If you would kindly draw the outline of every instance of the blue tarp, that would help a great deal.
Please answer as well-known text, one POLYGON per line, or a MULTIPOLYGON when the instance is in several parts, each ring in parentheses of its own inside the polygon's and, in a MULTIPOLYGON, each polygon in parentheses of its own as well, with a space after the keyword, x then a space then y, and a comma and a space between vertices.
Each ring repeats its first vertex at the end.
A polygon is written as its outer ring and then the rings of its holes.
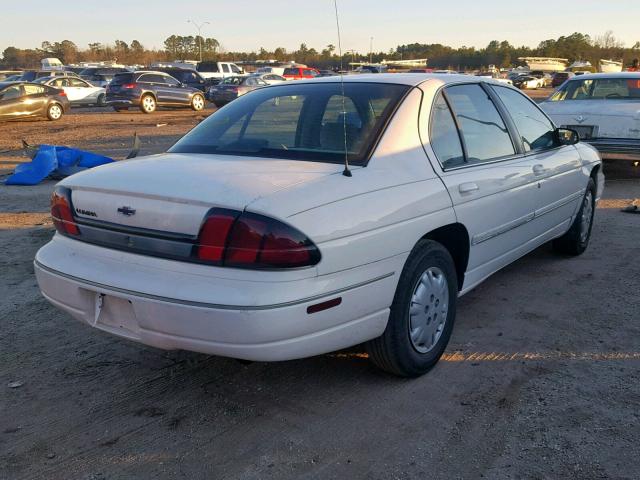
POLYGON ((111 158, 73 148, 63 146, 41 145, 33 158, 31 162, 18 165, 15 169, 13 175, 6 179, 5 184, 10 185, 35 185, 39 183, 50 175, 61 177, 65 177, 86 169, 105 164, 115 162, 111 158))

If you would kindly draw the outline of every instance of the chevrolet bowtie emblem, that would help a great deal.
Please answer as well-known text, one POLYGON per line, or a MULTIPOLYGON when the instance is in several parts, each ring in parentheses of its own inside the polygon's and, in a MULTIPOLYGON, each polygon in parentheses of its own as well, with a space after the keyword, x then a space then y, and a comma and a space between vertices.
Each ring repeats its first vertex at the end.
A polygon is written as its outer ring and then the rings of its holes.
POLYGON ((131 216, 135 214, 136 212, 136 210, 130 207, 124 206, 117 209, 117 212, 122 214, 126 216, 131 216))

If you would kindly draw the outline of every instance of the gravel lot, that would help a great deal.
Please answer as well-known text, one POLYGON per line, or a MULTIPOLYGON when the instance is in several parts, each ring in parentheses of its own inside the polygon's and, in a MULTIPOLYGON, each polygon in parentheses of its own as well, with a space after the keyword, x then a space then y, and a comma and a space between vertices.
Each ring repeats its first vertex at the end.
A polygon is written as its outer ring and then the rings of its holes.
MULTIPOLYGON (((0 479, 128 479, 149 478, 282 479, 286 478, 449 479, 638 479, 640 467, 640 217, 618 211, 640 195, 640 168, 614 162, 605 165, 606 194, 598 209, 590 249, 580 258, 562 258, 544 246, 503 270, 460 300, 457 323, 447 353, 435 369, 418 380, 401 380, 376 371, 358 349, 293 362, 244 364, 233 360, 184 352, 163 352, 118 339, 77 322, 48 304, 39 294, 31 265, 35 253, 54 233, 47 211, 53 181, 34 187, 0 187, 0 479)), ((0 125, 0 181, 21 159, 20 141, 67 144, 122 158, 128 152, 134 130, 142 136, 142 153, 159 153, 204 117, 193 112, 113 113, 80 110, 57 122, 19 122, 0 125)))

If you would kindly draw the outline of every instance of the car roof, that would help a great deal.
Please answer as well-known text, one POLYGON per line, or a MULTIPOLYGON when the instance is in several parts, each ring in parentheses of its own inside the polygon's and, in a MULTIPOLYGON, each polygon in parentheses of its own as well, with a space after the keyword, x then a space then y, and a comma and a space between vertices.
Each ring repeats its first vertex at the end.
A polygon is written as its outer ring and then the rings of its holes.
POLYGON ((640 79, 640 72, 619 72, 615 73, 594 73, 579 75, 573 80, 596 79, 618 79, 616 78, 625 79, 640 79))
POLYGON ((342 78, 345 83, 378 83, 399 84, 411 86, 417 86, 427 81, 433 81, 438 82, 443 85, 447 84, 462 83, 481 83, 481 82, 505 85, 495 80, 490 78, 458 74, 449 74, 445 75, 441 74, 415 73, 382 73, 380 74, 352 74, 348 75, 316 78, 308 80, 298 80, 295 84, 312 82, 314 83, 321 82, 334 83, 342 78))
POLYGON ((11 81, 7 82, 0 82, 0 89, 2 89, 11 85, 26 85, 43 86, 43 84, 34 82, 24 81, 11 81))

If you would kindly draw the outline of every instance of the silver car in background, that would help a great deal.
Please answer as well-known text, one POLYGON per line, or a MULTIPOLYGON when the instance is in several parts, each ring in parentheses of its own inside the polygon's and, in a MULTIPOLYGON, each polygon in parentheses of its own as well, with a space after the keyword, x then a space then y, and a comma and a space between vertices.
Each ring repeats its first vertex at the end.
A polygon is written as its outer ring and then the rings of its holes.
POLYGON ((640 160, 640 72, 625 72, 613 74, 586 74, 568 80, 547 100, 540 105, 558 126, 569 128, 578 132, 582 141, 589 143, 598 149, 603 159, 640 160))

